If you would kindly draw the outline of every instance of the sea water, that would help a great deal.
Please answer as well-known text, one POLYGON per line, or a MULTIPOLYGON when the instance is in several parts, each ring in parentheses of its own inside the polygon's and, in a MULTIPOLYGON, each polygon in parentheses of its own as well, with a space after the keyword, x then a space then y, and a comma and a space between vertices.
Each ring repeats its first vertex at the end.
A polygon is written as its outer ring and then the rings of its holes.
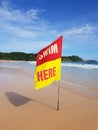
MULTIPOLYGON (((93 87, 98 88, 98 63, 89 63, 91 64, 85 63, 71 62, 67 63, 69 62, 64 62, 63 64, 62 62, 61 71, 61 81, 64 82, 69 82, 75 84, 83 85, 87 87, 93 87)), ((34 74, 36 66, 36 62, 34 61, 18 61, 16 62, 6 62, 0 63, 0 69, 3 68, 12 69, 10 68, 15 69, 22 69, 24 71, 28 71, 28 73, 31 77, 34 74)))
MULTIPOLYGON (((61 87, 64 89, 66 89, 79 94, 83 96, 86 96, 98 101, 98 63, 83 63, 79 62, 81 63, 75 62, 76 63, 72 62, 64 62, 63 64, 62 62, 61 71, 61 81, 60 79, 61 87)), ((21 70, 23 75, 24 73, 25 75, 33 78, 34 77, 34 73, 36 68, 36 62, 34 61, 20 61, 18 62, 8 62, 0 63, 0 73, 3 70, 8 71, 10 69, 14 69, 12 70, 16 69, 20 71, 21 70)))
POLYGON ((61 73, 62 77, 62 80, 65 81, 77 84, 86 86, 87 87, 93 87, 98 88, 98 63, 89 63, 91 64, 85 63, 62 63, 62 75, 61 73))

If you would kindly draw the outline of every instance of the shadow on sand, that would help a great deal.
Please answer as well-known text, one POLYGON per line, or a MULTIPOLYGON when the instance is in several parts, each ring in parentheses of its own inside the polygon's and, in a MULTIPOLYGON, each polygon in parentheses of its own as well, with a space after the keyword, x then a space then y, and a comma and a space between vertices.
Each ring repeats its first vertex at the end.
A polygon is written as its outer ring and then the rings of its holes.
POLYGON ((56 108, 45 103, 38 101, 34 99, 31 99, 27 97, 21 95, 15 92, 6 92, 5 94, 11 104, 12 104, 16 107, 23 105, 29 102, 30 101, 37 103, 49 108, 56 110, 56 108))
POLYGON ((14 92, 6 92, 5 94, 8 99, 10 102, 12 104, 17 107, 25 104, 30 101, 32 101, 32 99, 26 97, 21 95, 14 92))

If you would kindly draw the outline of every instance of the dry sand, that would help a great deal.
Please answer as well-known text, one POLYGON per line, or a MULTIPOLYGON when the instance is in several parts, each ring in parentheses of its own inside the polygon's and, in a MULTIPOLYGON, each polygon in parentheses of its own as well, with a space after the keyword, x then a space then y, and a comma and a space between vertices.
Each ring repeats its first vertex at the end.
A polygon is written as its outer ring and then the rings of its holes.
POLYGON ((98 102, 94 100, 77 95, 69 91, 65 90, 61 88, 60 95, 60 110, 58 111, 56 110, 57 100, 57 88, 54 83, 50 86, 36 91, 34 88, 33 77, 28 76, 23 73, 22 71, 6 69, 7 70, 4 70, 0 71, 0 130, 98 130, 98 102))

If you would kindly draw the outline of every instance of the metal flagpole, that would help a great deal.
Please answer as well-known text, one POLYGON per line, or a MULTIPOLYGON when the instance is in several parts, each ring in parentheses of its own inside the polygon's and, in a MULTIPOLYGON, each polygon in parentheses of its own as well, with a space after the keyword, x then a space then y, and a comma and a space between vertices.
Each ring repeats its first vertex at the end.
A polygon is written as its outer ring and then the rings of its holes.
POLYGON ((59 111, 60 101, 60 81, 58 81, 58 94, 57 107, 57 111, 59 111))

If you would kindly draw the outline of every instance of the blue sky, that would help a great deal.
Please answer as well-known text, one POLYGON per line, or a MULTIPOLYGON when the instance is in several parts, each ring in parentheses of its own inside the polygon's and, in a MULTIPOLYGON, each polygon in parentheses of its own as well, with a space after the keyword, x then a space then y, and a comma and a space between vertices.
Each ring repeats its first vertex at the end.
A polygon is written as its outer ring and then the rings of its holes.
POLYGON ((62 35, 63 37, 63 53, 62 55, 66 56, 77 55, 83 58, 84 59, 93 59, 98 60, 98 0, 63 0, 59 1, 55 0, 19 0, 21 1, 15 0, 0 0, 0 51, 3 52, 12 52, 14 51, 32 53, 37 53, 39 50, 48 45, 57 38, 62 35))

